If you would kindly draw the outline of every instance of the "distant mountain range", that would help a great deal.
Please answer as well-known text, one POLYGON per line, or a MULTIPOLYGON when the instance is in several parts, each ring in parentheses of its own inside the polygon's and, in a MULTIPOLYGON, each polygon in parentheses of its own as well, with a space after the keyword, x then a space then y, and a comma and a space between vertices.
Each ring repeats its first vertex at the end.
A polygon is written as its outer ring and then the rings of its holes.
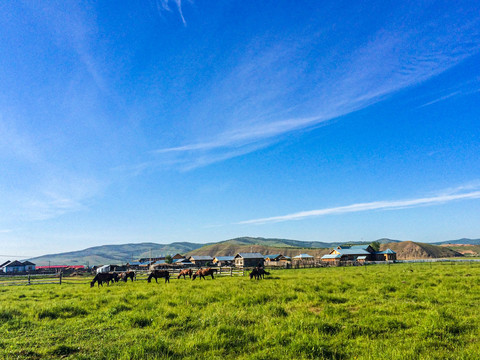
POLYGON ((205 244, 200 244, 185 242, 176 242, 169 244, 149 243, 135 243, 116 245, 106 245, 93 247, 77 251, 45 255, 33 258, 28 260, 39 266, 44 265, 88 265, 90 266, 104 264, 123 264, 140 258, 164 256, 170 254, 174 254, 179 253, 184 254, 200 247, 205 246, 205 244))
MULTIPOLYGON (((155 257, 175 254, 177 253, 189 255, 208 255, 215 256, 230 255, 240 252, 260 252, 264 254, 281 254, 293 256, 303 252, 316 256, 325 254, 332 248, 340 245, 353 244, 368 244, 360 241, 347 243, 333 242, 304 241, 285 239, 253 237, 240 237, 215 243, 203 244, 184 242, 176 242, 169 244, 147 243, 136 243, 117 245, 106 245, 93 247, 77 251, 55 254, 50 254, 28 259, 39 266, 44 265, 80 265, 123 264, 141 258, 155 257)), ((383 248, 389 247, 396 251, 399 250, 404 258, 411 256, 419 258, 426 257, 433 257, 456 256, 454 252, 440 251, 436 245, 455 244, 480 245, 480 239, 461 239, 425 244, 383 238, 376 240, 383 248), (398 242, 406 245, 400 245, 395 246, 398 242), (417 244, 408 246, 405 244, 417 244)))
POLYGON ((434 242, 430 244, 439 245, 453 244, 472 245, 480 245, 480 239, 473 239, 463 238, 461 239, 454 240, 450 240, 439 242, 434 242))

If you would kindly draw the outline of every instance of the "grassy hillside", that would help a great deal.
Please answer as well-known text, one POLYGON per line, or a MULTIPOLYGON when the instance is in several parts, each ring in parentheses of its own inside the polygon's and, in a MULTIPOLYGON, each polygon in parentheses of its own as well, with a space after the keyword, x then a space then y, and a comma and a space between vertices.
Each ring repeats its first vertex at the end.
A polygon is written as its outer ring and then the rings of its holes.
POLYGON ((394 243, 382 244, 381 243, 380 250, 384 250, 389 248, 397 253, 397 259, 401 260, 408 259, 417 259, 440 258, 446 258, 458 256, 462 256, 461 254, 449 248, 430 244, 420 243, 408 241, 394 243))
POLYGON ((168 284, 148 283, 144 280, 90 288, 86 279, 78 279, 78 284, 15 286, 3 287, 0 292, 0 359, 117 359, 121 360, 174 359, 229 359, 250 360, 273 359, 353 359, 362 360, 385 359, 480 359, 480 320, 478 316, 480 264, 402 264, 352 267, 272 271, 264 280, 251 280, 247 277, 220 277, 204 280, 173 280, 168 284))
POLYGON ((439 245, 454 244, 474 245, 480 245, 480 239, 475 239, 463 238, 461 239, 453 240, 449 240, 440 242, 436 242, 432 244, 439 245))
POLYGON ((273 238, 251 237, 241 237, 223 241, 216 243, 217 244, 225 244, 229 245, 232 244, 240 246, 259 245, 286 248, 290 247, 299 248, 327 248, 332 247, 334 243, 329 243, 314 241, 304 241, 285 239, 273 238))
POLYGON ((221 244, 214 244, 205 246, 192 251, 187 254, 188 256, 193 255, 227 256, 232 256, 240 252, 258 252, 265 255, 270 254, 281 254, 289 256, 295 256, 303 253, 307 253, 313 256, 320 256, 328 253, 331 249, 323 248, 307 248, 285 247, 278 247, 262 245, 240 245, 233 243, 223 243, 221 244))
MULTIPOLYGON (((170 244, 146 243, 137 243, 118 245, 107 245, 94 247, 78 251, 46 255, 28 259, 38 265, 82 265, 119 264, 128 262, 141 257, 153 257, 178 253, 190 255, 233 255, 239 252, 248 252, 255 251, 264 254, 270 254, 279 253, 290 256, 294 256, 300 253, 308 253, 312 255, 324 255, 328 250, 343 243, 336 242, 328 243, 324 242, 291 240, 287 239, 252 237, 241 237, 207 245, 185 242, 177 242, 170 244)), ((394 250, 399 249, 400 254, 398 258, 416 258, 447 257, 456 256, 453 250, 449 250, 444 246, 442 251, 436 245, 407 242, 383 238, 375 240, 381 244, 382 249, 389 247, 394 250)), ((351 242, 348 244, 360 244, 366 242, 351 242)), ((449 242, 466 241, 464 239, 449 242)))
POLYGON ((480 256, 480 245, 441 245, 443 246, 460 253, 465 256, 476 256, 474 257, 480 256))
POLYGON ((156 256, 179 253, 185 253, 199 247, 205 245, 185 242, 177 242, 172 244, 142 243, 137 243, 117 245, 106 245, 88 248, 83 250, 56 254, 51 254, 29 259, 31 261, 37 265, 84 265, 88 263, 90 266, 104 264, 122 264, 143 257, 156 256))

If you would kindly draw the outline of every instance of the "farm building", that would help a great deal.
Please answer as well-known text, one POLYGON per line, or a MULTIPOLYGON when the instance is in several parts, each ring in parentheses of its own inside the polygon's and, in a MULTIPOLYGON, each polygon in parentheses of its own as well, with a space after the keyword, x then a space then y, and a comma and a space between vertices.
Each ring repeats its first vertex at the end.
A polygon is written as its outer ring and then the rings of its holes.
POLYGON ((210 265, 213 261, 214 260, 211 256, 207 256, 195 255, 189 258, 189 261, 199 267, 206 266, 210 265))
POLYGON ((218 266, 229 266, 233 264, 234 264, 235 260, 234 256, 218 256, 214 258, 213 263, 218 266))
POLYGON ((186 257, 178 253, 176 254, 171 258, 174 260, 186 259, 184 258, 186 257))
POLYGON ((27 272, 31 272, 35 271, 35 267, 37 266, 33 263, 29 261, 24 261, 26 262, 23 262, 24 267, 25 265, 25 270, 23 271, 27 272))
POLYGON ((195 265, 193 263, 188 260, 190 259, 183 258, 179 258, 177 259, 173 259, 173 264, 177 266, 181 266, 186 267, 195 265))
POLYGON ((4 269, 4 267, 10 263, 11 261, 9 260, 1 264, 0 265, 0 272, 5 272, 4 269))
POLYGON ((306 264, 314 264, 315 259, 314 256, 307 254, 303 253, 293 257, 292 262, 297 265, 301 264, 305 265, 306 264))
POLYGON ((387 250, 375 252, 376 261, 384 261, 396 260, 396 254, 393 250, 389 249, 387 249, 387 250))
POLYGON ((262 254, 258 253, 239 253, 234 256, 235 262, 235 266, 238 267, 250 267, 263 266, 264 262, 264 258, 262 254))
POLYGON ((369 245, 356 245, 352 246, 339 246, 328 254, 323 256, 320 260, 333 263, 338 263, 341 261, 377 261, 396 260, 396 254, 393 250, 389 249, 382 251, 377 252, 369 245))
POLYGON ((28 261, 22 262, 16 260, 14 261, 8 261, 4 263, 0 266, 0 270, 3 272, 8 274, 15 273, 34 272, 35 270, 35 264, 32 263, 28 261))
POLYGON ((285 256, 281 254, 274 254, 272 255, 265 255, 264 257, 265 261, 264 265, 267 266, 287 267, 287 266, 291 264, 291 258, 287 256, 285 256))

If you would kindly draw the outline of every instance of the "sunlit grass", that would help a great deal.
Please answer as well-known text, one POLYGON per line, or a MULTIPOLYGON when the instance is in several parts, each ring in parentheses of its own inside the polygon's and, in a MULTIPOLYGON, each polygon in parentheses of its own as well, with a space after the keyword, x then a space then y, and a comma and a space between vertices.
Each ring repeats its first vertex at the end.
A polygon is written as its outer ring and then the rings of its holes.
POLYGON ((201 281, 173 280, 168 284, 139 281, 92 288, 87 285, 44 285, 0 288, 0 358, 11 359, 205 359, 235 358, 244 359, 411 359, 480 358, 480 319, 477 314, 480 303, 480 265, 474 264, 402 264, 359 267, 271 271, 272 275, 261 281, 250 280, 246 277, 220 277, 201 281))

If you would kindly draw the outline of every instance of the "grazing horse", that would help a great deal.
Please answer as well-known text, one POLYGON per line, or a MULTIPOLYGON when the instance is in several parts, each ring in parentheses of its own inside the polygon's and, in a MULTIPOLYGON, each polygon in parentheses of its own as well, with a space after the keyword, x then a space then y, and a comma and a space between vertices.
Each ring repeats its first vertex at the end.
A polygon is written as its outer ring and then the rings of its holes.
POLYGON ((169 282, 170 275, 168 271, 166 270, 153 270, 149 275, 147 280, 149 284, 150 283, 152 278, 155 278, 155 281, 158 283, 157 279, 160 278, 165 278, 165 283, 169 282))
POLYGON ((181 270, 177 278, 178 280, 182 275, 184 278, 185 279, 187 275, 188 276, 191 278, 193 273, 191 269, 184 269, 182 270, 181 270))
POLYGON ((124 280, 122 281, 127 282, 128 278, 130 278, 133 283, 135 277, 136 280, 136 275, 134 271, 125 271, 127 272, 122 272, 120 275, 120 280, 124 280))
POLYGON ((196 280, 194 279, 199 276, 201 280, 201 278, 205 279, 205 276, 209 276, 209 275, 214 279, 213 273, 217 273, 218 270, 216 269, 208 268, 206 269, 200 269, 193 275, 192 280, 196 280))
POLYGON ((108 287, 110 281, 114 282, 114 275, 110 273, 98 273, 94 278, 90 284, 92 288, 97 281, 98 288, 101 284, 103 287, 103 283, 106 282, 108 287))
POLYGON ((270 273, 264 270, 263 267, 255 267, 249 275, 250 279, 254 278, 257 280, 264 278, 265 275, 270 275, 270 273))

